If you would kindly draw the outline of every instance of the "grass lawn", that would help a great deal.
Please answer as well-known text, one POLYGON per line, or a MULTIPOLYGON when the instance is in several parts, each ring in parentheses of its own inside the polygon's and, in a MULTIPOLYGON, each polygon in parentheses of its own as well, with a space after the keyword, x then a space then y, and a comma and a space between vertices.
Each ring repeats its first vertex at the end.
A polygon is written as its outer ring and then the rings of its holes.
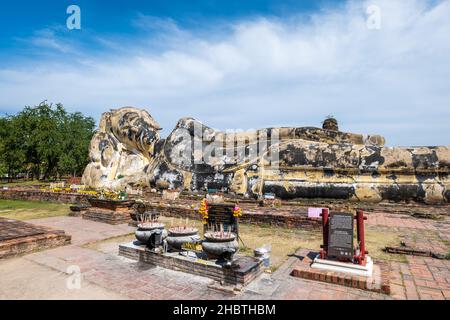
POLYGON ((386 246, 391 245, 399 245, 400 241, 400 237, 401 233, 397 231, 377 231, 369 229, 365 231, 366 246, 366 250, 369 252, 369 256, 376 260, 382 260, 403 262, 407 262, 406 256, 403 254, 393 254, 382 251, 386 246))
POLYGON ((21 220, 27 220, 50 217, 59 216, 63 216, 68 215, 69 211, 69 204, 61 204, 48 202, 34 201, 8 200, 4 200, 0 199, 0 216, 12 219, 21 220))
MULTIPOLYGON (((300 248, 311 249, 319 252, 322 241, 322 234, 320 230, 314 231, 307 231, 300 229, 292 229, 280 227, 251 225, 249 224, 239 224, 240 234, 245 246, 240 241, 240 253, 249 255, 253 255, 253 249, 263 246, 265 244, 271 244, 271 270, 276 270, 280 265, 300 248)), ((386 232, 382 231, 366 230, 366 235, 367 249, 371 257, 375 259, 405 262, 406 260, 405 255, 385 253, 383 250, 385 246, 400 242, 399 237, 400 233, 396 232, 386 232)), ((166 223, 166 226, 181 224, 184 220, 166 217, 160 217, 161 222, 166 223)), ((203 227, 201 221, 191 221, 190 219, 189 224, 194 224, 202 233, 203 227)))

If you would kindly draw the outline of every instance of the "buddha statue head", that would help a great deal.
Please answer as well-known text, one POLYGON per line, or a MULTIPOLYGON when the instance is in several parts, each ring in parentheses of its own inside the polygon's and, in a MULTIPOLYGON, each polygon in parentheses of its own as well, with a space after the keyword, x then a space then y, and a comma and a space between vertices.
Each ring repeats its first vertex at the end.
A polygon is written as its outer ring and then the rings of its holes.
POLYGON ((131 150, 135 149, 142 153, 147 158, 152 156, 154 152, 154 144, 160 139, 159 130, 161 130, 160 126, 146 110, 129 107, 123 107, 123 108, 111 110, 105 119, 106 123, 106 130, 113 134, 118 141, 125 145, 127 149, 131 150))

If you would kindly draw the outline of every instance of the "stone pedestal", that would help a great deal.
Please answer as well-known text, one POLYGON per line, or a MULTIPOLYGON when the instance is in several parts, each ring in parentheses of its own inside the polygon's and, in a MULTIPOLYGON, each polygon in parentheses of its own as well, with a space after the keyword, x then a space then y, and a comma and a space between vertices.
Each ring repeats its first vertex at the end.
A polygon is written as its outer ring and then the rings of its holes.
POLYGON ((349 287, 386 294, 390 294, 391 290, 390 285, 390 267, 388 263, 379 261, 374 265, 371 260, 366 267, 326 260, 318 259, 318 253, 304 249, 300 249, 296 254, 300 259, 295 263, 291 272, 291 276, 349 287))
POLYGON ((368 256, 366 256, 367 262, 365 266, 360 265, 351 263, 346 263, 332 260, 320 259, 319 255, 312 261, 311 268, 315 269, 319 269, 336 272, 340 272, 354 275, 367 277, 371 277, 373 273, 373 263, 372 259, 368 256))

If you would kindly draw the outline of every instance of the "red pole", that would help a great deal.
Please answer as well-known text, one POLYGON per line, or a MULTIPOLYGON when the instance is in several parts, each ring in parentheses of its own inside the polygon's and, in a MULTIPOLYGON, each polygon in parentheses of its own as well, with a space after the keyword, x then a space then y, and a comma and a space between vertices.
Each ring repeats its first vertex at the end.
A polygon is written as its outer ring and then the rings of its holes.
POLYGON ((364 220, 367 220, 367 217, 364 217, 364 215, 363 210, 359 209, 358 209, 356 213, 357 227, 357 237, 359 245, 360 253, 359 257, 357 257, 358 263, 361 265, 365 265, 366 263, 365 255, 369 253, 366 251, 365 246, 364 225, 364 220))
POLYGON ((328 233, 329 225, 329 210, 328 208, 324 208, 323 207, 321 217, 322 215, 322 219, 323 239, 323 245, 321 246, 322 250, 320 251, 320 255, 321 259, 325 259, 327 255, 328 247, 328 237, 329 231, 328 233))

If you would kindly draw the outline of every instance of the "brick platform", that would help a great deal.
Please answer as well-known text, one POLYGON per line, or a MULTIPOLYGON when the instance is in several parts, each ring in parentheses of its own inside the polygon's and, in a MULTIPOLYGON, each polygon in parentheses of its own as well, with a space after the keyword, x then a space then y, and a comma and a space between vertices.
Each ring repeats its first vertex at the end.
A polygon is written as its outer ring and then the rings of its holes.
POLYGON ((72 236, 66 235, 64 231, 47 228, 20 221, 2 218, 0 218, 0 259, 12 257, 41 250, 69 244, 72 236))
POLYGON ((100 208, 95 207, 91 207, 82 213, 82 218, 85 219, 115 225, 120 224, 129 223, 131 219, 130 216, 130 212, 127 210, 121 211, 117 211, 100 208))
POLYGON ((262 261, 251 257, 240 256, 236 259, 239 267, 231 269, 223 267, 212 260, 206 260, 183 256, 177 252, 171 253, 157 254, 149 250, 143 245, 136 245, 132 243, 119 245, 119 255, 126 257, 130 259, 152 264, 164 268, 188 273, 209 278, 228 285, 245 286, 263 272, 262 261))
POLYGON ((366 277, 351 275, 344 273, 330 271, 310 268, 314 258, 319 253, 302 249, 295 254, 300 258, 295 264, 291 272, 291 276, 312 280, 330 283, 338 285, 386 294, 390 294, 389 271, 389 264, 382 262, 377 262, 374 266, 373 277, 366 277))

